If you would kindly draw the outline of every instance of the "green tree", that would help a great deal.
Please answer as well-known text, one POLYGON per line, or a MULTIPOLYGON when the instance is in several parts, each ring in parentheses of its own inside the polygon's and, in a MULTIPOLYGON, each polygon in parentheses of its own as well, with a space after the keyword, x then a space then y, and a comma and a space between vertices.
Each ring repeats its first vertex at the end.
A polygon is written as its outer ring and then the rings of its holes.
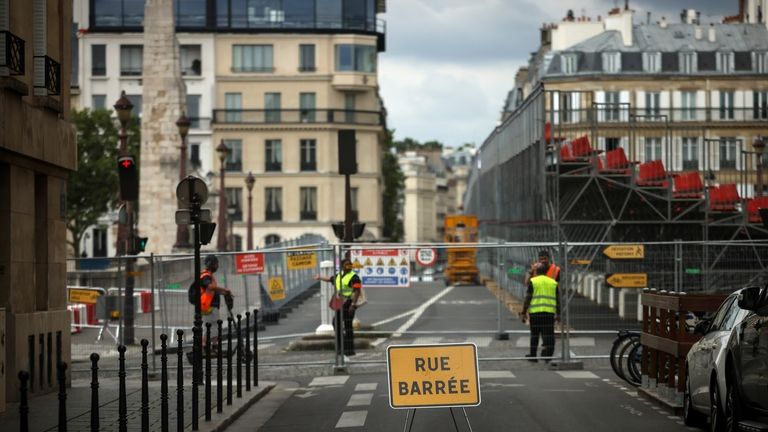
MULTIPOLYGON (((97 223, 99 218, 115 207, 119 200, 119 181, 117 171, 117 159, 119 151, 119 126, 112 117, 112 111, 99 109, 95 110, 85 109, 81 111, 73 111, 72 120, 76 130, 78 159, 76 171, 70 174, 67 185, 67 220, 66 225, 71 234, 69 242, 76 256, 80 255, 80 243, 87 228, 97 223)), ((128 152, 138 160, 140 145, 140 130, 138 117, 133 117, 128 125, 128 152)))
POLYGON ((384 188, 382 199, 383 217, 382 237, 387 240, 393 242, 398 242, 402 240, 404 232, 402 222, 399 218, 400 201, 404 187, 404 183, 405 177, 399 165, 397 156, 395 152, 396 146, 393 140, 394 130, 387 130, 386 134, 385 149, 382 162, 382 168, 384 188))

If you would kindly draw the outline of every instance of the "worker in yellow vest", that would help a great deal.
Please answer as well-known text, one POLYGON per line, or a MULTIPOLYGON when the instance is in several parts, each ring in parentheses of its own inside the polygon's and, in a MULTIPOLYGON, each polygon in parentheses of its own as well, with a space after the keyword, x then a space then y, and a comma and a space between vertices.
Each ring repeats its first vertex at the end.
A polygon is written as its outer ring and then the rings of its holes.
MULTIPOLYGON (((560 309, 558 281, 547 274, 549 268, 539 264, 534 266, 535 274, 530 280, 522 311, 522 322, 530 321, 530 348, 529 361, 536 362, 539 339, 541 335, 543 343, 542 357, 551 357, 554 352, 554 323, 560 321, 560 309)), ((547 364, 550 359, 546 359, 547 364)))
POLYGON ((344 299, 343 306, 336 311, 334 323, 334 327, 336 334, 336 347, 342 347, 341 341, 342 323, 343 321, 343 349, 344 355, 349 356, 355 355, 354 346, 353 321, 355 316, 356 306, 362 287, 361 279, 353 270, 352 262, 348 259, 344 259, 341 264, 342 272, 329 277, 323 277, 315 274, 314 279, 333 283, 335 288, 335 296, 344 299))

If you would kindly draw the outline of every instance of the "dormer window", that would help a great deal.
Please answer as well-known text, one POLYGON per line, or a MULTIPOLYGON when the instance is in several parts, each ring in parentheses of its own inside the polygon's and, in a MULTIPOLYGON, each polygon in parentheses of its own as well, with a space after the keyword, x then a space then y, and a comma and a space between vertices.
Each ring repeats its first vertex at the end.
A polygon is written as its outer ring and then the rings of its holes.
POLYGON ((733 60, 733 56, 731 52, 717 52, 717 70, 722 73, 731 73, 734 69, 733 60))
POLYGON ((621 69, 620 53, 616 52, 607 52, 602 54, 603 70, 606 73, 620 73, 621 69))
POLYGON ((696 52, 680 52, 680 58, 681 72, 685 74, 692 74, 697 71, 696 64, 696 52))
POLYGON ((564 74, 575 74, 578 70, 578 58, 576 54, 564 54, 562 57, 562 69, 564 74))
POLYGON ((644 71, 648 73, 657 73, 661 71, 661 53, 657 52, 647 52, 643 54, 643 61, 644 71))

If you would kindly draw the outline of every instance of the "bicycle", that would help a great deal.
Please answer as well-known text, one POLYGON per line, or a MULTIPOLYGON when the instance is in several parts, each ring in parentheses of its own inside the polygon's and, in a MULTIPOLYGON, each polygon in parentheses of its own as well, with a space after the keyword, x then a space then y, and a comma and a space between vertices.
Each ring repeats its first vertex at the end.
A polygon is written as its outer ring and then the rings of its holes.
POLYGON ((628 383, 634 386, 639 386, 641 382, 641 376, 640 367, 642 356, 642 345, 640 342, 640 332, 636 331, 623 330, 619 330, 617 338, 614 342, 610 354, 610 361, 612 369, 617 375, 628 383), (625 364, 627 369, 625 374, 625 364))

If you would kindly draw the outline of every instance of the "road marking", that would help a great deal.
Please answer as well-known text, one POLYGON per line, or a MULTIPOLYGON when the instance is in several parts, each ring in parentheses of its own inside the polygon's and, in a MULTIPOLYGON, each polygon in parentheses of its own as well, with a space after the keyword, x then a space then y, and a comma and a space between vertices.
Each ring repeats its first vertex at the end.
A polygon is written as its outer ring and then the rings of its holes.
POLYGON ((341 375, 339 376, 334 376, 316 377, 311 381, 309 385, 310 387, 315 386, 341 385, 345 384, 349 377, 348 375, 341 375))
POLYGON ((347 412, 343 412, 340 418, 335 427, 337 428, 354 427, 360 427, 364 426, 367 414, 367 411, 351 411, 347 412))
POLYGON ((466 340, 473 343, 478 347, 488 347, 493 339, 491 337, 473 336, 472 337, 468 337, 466 340))
POLYGON ((493 382, 489 383, 481 383, 481 387, 507 387, 511 388, 516 387, 523 387, 526 385, 524 384, 515 383, 509 384, 505 384, 493 382))
POLYGON ((361 383, 357 384, 354 391, 374 391, 377 389, 378 383, 361 383))
POLYGON ((426 302, 416 309, 412 316, 410 317, 408 321, 398 328, 392 335, 393 339, 394 338, 402 336, 402 333, 407 331, 421 316, 427 308, 454 289, 454 286, 449 286, 442 291, 431 298, 426 302))
POLYGON ((375 347, 379 345, 387 340, 387 338, 377 338, 375 341, 371 342, 371 346, 375 347))
POLYGON ((352 394, 346 406, 366 406, 370 405, 373 397, 373 393, 359 393, 355 394, 352 394))
POLYGON ((509 371, 479 371, 479 375, 481 379, 502 378, 515 378, 515 375, 509 371))
POLYGON ((583 392, 586 390, 580 389, 543 389, 544 392, 583 392))
POLYGON ((306 399, 306 398, 318 395, 318 393, 315 393, 310 390, 305 393, 297 395, 296 396, 296 397, 304 399, 306 399))
POLYGON ((268 348, 272 346, 274 346, 274 344, 270 343, 266 344, 259 344, 257 349, 261 350, 264 349, 268 348))
POLYGON ((599 377, 591 372, 587 371, 556 371, 561 377, 571 379, 599 379, 599 377))
POLYGON ((411 344, 418 345, 437 344, 441 342, 443 338, 444 337, 434 337, 430 336, 428 337, 417 337, 413 342, 412 340, 411 344))

